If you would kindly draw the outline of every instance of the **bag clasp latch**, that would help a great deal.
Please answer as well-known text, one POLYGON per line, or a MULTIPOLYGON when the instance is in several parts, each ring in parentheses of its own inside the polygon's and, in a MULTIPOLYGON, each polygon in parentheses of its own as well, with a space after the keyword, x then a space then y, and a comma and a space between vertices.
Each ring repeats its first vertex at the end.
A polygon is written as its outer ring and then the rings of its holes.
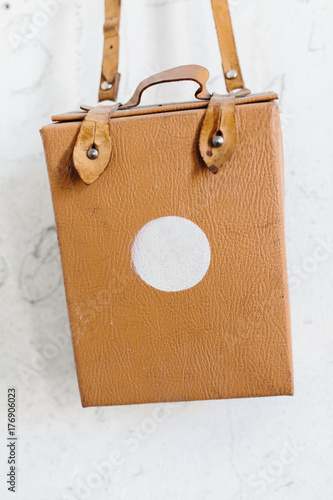
POLYGON ((199 144, 199 148, 201 156, 206 166, 212 173, 217 174, 224 165, 230 161, 237 147, 237 130, 235 112, 235 103, 236 95, 232 93, 224 96, 214 93, 210 100, 200 133, 199 144))

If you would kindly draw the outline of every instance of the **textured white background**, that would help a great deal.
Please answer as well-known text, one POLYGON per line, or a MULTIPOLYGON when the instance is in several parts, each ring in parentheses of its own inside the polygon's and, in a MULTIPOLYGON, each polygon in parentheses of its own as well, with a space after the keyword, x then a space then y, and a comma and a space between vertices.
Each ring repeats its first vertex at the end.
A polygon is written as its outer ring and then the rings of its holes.
MULTIPOLYGON (((51 114, 77 109, 81 103, 95 104, 100 72, 102 45, 103 0, 67 0, 43 27, 33 30, 33 20, 40 20, 41 2, 37 0, 9 0, 0 4, 1 139, 0 162, 0 295, 1 311, 0 404, 0 497, 24 500, 106 499, 149 500, 328 500, 332 498, 333 434, 333 296, 332 289, 333 267, 333 160, 332 156, 333 77, 333 7, 332 0, 231 0, 231 8, 246 84, 254 91, 273 89, 280 93, 286 162, 286 225, 291 295, 296 397, 178 404, 166 408, 160 405, 82 410, 80 403, 69 333, 47 175, 38 128, 50 121, 51 114), (7 494, 4 482, 5 465, 6 393, 11 384, 18 388, 19 467, 18 494, 7 494), (94 474, 101 463, 113 458, 114 466, 102 482, 94 474)), ((211 71, 210 89, 223 92, 220 64, 209 0, 123 0, 120 100, 128 98, 139 81, 149 74, 180 64, 196 63, 205 65, 211 71)), ((191 99, 195 85, 179 84, 149 91, 145 102, 191 99)))

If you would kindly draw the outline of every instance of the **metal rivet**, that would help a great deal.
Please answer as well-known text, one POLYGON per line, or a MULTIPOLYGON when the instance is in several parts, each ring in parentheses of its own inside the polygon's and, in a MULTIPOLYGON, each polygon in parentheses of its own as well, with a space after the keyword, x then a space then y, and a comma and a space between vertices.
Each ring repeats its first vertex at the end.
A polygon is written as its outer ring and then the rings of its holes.
POLYGON ((112 88, 113 84, 106 81, 103 81, 101 85, 101 89, 104 91, 110 90, 112 88))
POLYGON ((222 146, 224 142, 224 140, 222 136, 221 135, 217 135, 212 138, 212 146, 216 148, 218 148, 222 146))
POLYGON ((226 72, 226 78, 230 80, 237 78, 238 74, 237 70, 235 69, 231 69, 226 72))
POLYGON ((94 148, 92 148, 88 150, 87 155, 90 160, 94 160, 98 158, 99 154, 98 150, 94 148))

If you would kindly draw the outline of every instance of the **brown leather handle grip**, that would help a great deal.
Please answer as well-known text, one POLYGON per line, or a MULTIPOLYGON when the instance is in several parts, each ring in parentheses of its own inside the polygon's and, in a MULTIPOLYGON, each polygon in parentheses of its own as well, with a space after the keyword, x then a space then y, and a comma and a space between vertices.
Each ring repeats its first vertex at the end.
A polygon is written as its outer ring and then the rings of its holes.
MULTIPOLYGON (((116 101, 120 78, 118 71, 119 51, 119 26, 120 20, 121 0, 105 0, 104 48, 102 71, 99 96, 99 101, 108 100, 116 101)), ((222 60, 223 71, 228 92, 244 87, 244 83, 239 62, 228 4, 228 0, 211 0, 220 49, 222 60)))
POLYGON ((147 78, 139 84, 131 99, 125 104, 121 106, 121 109, 127 109, 139 106, 143 92, 150 87, 159 84, 171 82, 188 81, 193 81, 199 84, 199 88, 195 94, 196 98, 202 100, 209 100, 211 96, 206 87, 207 82, 209 78, 209 73, 207 69, 201 66, 195 65, 185 65, 167 70, 147 78))

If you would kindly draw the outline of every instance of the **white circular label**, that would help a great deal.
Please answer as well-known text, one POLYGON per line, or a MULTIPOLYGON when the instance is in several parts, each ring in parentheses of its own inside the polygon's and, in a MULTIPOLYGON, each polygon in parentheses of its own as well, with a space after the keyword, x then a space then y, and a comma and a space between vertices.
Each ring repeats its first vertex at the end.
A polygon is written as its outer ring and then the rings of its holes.
POLYGON ((184 218, 174 216, 170 216, 153 220, 145 225, 136 236, 132 249, 132 259, 135 270, 142 280, 149 285, 159 290, 167 292, 173 292, 185 290, 194 287, 204 278, 210 265, 211 255, 209 242, 204 232, 193 222, 184 218))

